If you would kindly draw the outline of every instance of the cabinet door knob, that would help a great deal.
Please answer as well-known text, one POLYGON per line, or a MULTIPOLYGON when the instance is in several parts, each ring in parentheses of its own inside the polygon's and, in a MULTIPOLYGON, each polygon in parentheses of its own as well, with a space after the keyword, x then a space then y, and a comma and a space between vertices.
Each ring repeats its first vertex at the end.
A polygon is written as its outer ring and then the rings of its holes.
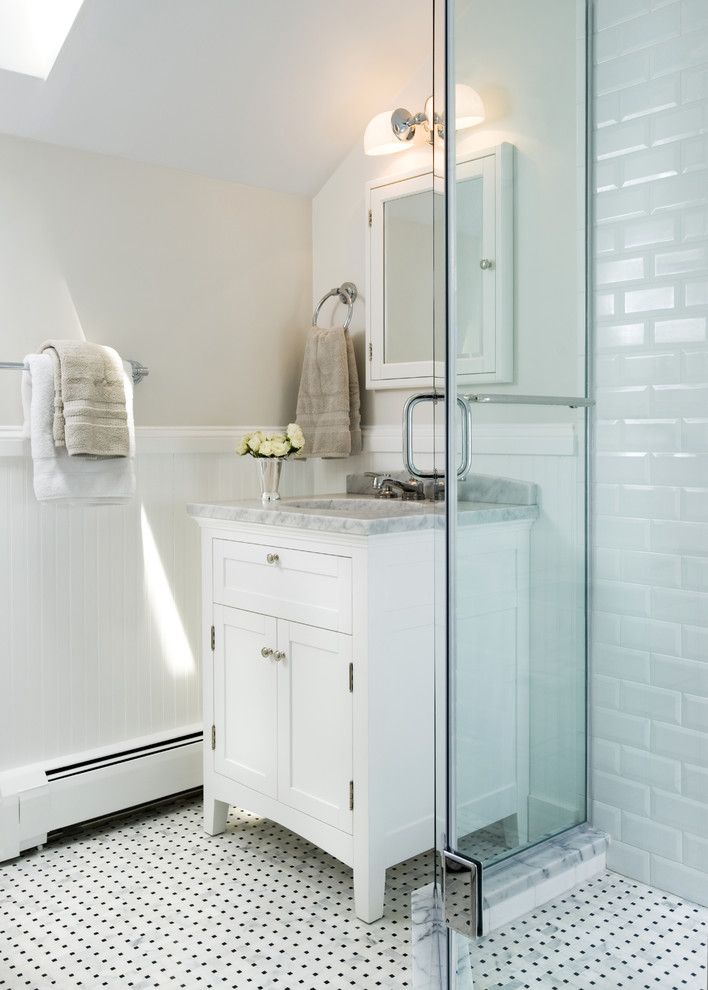
POLYGON ((286 656, 285 652, 277 650, 273 655, 275 660, 279 661, 283 660, 287 657, 286 656))
POLYGON ((267 659, 267 658, 271 657, 274 653, 273 649, 268 647, 263 647, 260 652, 262 657, 267 659))
POLYGON ((276 553, 268 553, 266 557, 267 564, 276 564, 279 560, 279 555, 276 553))
POLYGON ((483 270, 491 270, 494 266, 494 261, 490 259, 480 259, 480 268, 483 270))

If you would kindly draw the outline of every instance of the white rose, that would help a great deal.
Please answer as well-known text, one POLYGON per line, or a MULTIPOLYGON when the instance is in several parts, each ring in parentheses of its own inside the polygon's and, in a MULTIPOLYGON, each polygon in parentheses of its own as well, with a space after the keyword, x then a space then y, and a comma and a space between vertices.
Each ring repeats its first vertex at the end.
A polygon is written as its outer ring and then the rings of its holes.
POLYGON ((299 425, 294 423, 290 423, 287 428, 287 435, 293 447, 298 451, 304 445, 305 439, 302 431, 299 425))
POLYGON ((237 448, 237 454, 242 455, 246 455, 249 451, 249 444, 250 434, 242 438, 237 448))
POLYGON ((283 443, 287 439, 285 434, 281 433, 276 433, 270 434, 265 439, 279 443, 283 443))
POLYGON ((258 453, 260 448, 263 441, 263 435, 257 431, 251 435, 248 441, 248 445, 250 449, 253 453, 258 453))
POLYGON ((273 445, 271 441, 267 440, 263 440, 260 444, 259 451, 260 456, 271 456, 273 453, 273 445))
POLYGON ((271 445, 273 456, 278 457, 285 457, 290 453, 291 447, 286 438, 282 441, 271 441, 271 445))

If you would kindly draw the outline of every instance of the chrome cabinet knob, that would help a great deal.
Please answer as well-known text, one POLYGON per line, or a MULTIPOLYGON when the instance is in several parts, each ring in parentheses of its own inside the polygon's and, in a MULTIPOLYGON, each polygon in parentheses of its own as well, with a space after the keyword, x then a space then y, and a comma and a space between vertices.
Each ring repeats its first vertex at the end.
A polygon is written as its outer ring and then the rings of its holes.
POLYGON ((279 650, 274 652, 273 656, 276 661, 281 661, 287 658, 285 652, 279 650))
POLYGON ((268 553, 266 557, 267 564, 276 564, 279 560, 279 555, 276 553, 268 553))
POLYGON ((262 657, 267 659, 267 658, 271 657, 274 653, 273 649, 268 647, 263 647, 260 652, 262 657))
POLYGON ((480 259, 480 268, 483 270, 491 270, 494 266, 494 261, 490 259, 480 259))

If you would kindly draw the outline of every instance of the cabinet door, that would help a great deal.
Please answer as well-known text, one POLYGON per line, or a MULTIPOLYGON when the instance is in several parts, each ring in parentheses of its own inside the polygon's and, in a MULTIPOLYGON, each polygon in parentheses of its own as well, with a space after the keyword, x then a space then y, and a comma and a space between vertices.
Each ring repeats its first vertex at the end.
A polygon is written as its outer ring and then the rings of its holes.
POLYGON ((352 697, 349 686, 349 664, 351 660, 351 636, 296 623, 278 620, 278 648, 285 656, 278 662, 278 800, 332 826, 351 832, 350 785, 352 778, 352 697))
POLYGON ((214 704, 216 736, 214 767, 216 772, 262 793, 275 797, 277 788, 277 662, 272 655, 262 656, 262 650, 276 650, 277 626, 274 618, 233 608, 216 605, 214 609, 216 638, 214 656, 214 704))
MULTIPOLYGON (((441 345, 431 332, 430 316, 437 304, 429 276, 437 246, 434 241, 444 226, 437 219, 443 203, 439 181, 429 171, 396 178, 386 176, 369 183, 367 321, 368 361, 366 365, 367 389, 429 387, 432 366, 436 377, 444 378, 444 364, 433 360, 441 345)), ((514 381, 514 146, 504 143, 456 163, 457 230, 457 300, 455 318, 458 325, 457 369, 460 383, 471 384, 514 381)))

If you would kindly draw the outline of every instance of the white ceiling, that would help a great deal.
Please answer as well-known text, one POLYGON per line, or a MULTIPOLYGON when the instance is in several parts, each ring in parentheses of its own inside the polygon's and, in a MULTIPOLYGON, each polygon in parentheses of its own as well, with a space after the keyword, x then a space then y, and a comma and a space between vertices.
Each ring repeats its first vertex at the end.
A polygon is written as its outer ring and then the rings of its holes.
POLYGON ((192 171, 217 178, 313 196, 360 136, 370 116, 388 107, 411 74, 431 55, 432 0, 86 0, 47 81, 0 70, 0 132, 192 171))

